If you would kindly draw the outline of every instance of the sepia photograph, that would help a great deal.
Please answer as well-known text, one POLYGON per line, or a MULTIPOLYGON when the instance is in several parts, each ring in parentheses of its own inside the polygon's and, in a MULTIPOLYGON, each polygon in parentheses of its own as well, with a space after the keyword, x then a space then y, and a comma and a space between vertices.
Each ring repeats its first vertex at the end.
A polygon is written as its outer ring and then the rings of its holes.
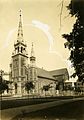
POLYGON ((0 0, 0 120, 84 120, 84 0, 0 0))

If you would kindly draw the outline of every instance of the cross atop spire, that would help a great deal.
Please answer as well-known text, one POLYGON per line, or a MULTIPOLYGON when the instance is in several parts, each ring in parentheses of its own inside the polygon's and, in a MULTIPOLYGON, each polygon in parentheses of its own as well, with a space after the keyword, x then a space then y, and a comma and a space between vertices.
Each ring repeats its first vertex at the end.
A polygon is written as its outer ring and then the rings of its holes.
POLYGON ((19 10, 20 13, 20 17, 21 15, 21 8, 20 11, 19 10))
POLYGON ((23 42, 23 34, 22 25, 22 21, 21 16, 22 18, 21 11, 20 9, 19 13, 20 13, 19 17, 20 15, 19 22, 18 31, 17 38, 17 42, 23 42))

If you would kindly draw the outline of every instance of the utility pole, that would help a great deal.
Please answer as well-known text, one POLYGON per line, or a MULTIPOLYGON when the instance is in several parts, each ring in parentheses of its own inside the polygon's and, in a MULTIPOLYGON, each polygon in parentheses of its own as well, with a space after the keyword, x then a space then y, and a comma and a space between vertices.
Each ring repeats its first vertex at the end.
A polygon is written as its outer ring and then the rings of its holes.
POLYGON ((2 70, 0 70, 0 75, 3 79, 3 75, 4 71, 2 70))

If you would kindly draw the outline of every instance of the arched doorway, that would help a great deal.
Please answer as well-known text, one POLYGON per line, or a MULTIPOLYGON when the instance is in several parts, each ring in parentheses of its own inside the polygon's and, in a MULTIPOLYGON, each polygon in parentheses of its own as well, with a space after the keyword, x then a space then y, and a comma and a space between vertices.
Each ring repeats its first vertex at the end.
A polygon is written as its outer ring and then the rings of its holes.
POLYGON ((17 83, 15 83, 15 94, 17 94, 17 83))

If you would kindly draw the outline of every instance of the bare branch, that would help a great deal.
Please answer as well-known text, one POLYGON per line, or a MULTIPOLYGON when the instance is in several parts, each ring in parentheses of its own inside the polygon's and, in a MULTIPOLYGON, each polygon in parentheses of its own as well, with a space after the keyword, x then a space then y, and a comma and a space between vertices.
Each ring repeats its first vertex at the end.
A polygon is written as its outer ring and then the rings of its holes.
POLYGON ((62 25, 61 24, 61 18, 63 10, 63 6, 64 0, 62 0, 61 4, 61 8, 60 17, 60 30, 62 25))

